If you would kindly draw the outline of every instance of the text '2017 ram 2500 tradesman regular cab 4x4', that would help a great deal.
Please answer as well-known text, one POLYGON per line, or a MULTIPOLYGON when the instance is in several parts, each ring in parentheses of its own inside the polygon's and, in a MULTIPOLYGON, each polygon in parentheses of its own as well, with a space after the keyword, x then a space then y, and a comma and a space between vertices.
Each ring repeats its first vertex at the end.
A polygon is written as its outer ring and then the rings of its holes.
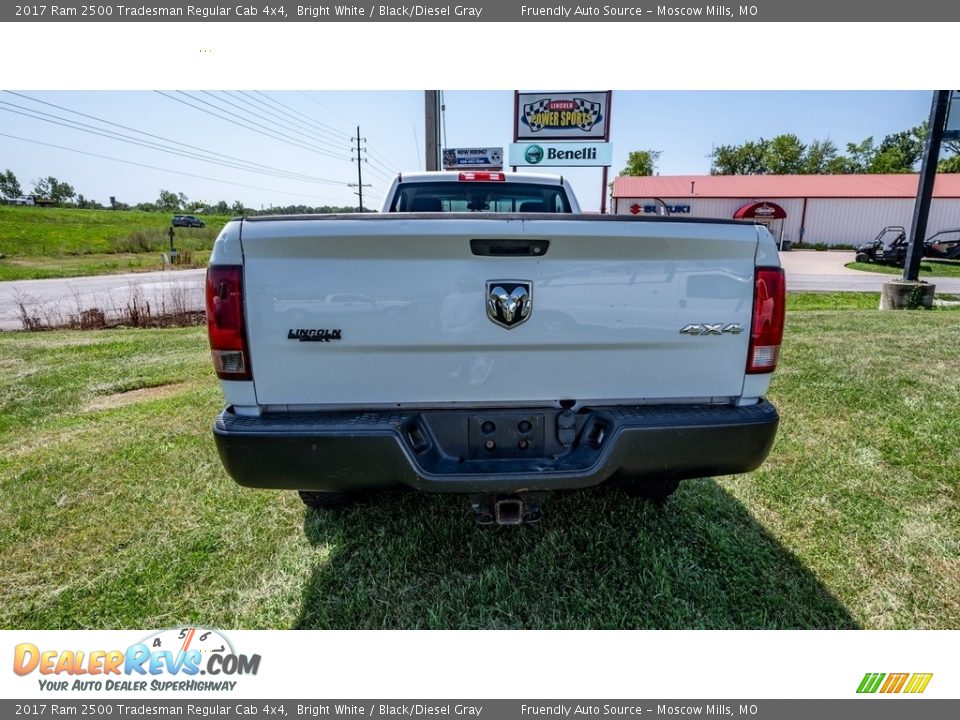
POLYGON ((775 438, 779 415, 764 397, 780 351, 786 290, 774 241, 765 228, 740 222, 582 214, 563 178, 521 174, 440 172, 398 176, 379 214, 257 217, 230 221, 216 240, 207 275, 207 317, 213 359, 228 405, 215 422, 215 439, 226 470, 241 485, 299 490, 307 505, 329 507, 363 491, 410 487, 425 491, 469 493, 480 521, 513 524, 538 517, 541 491, 587 487, 613 478, 645 496, 663 500, 682 479, 750 471, 763 462, 775 438))

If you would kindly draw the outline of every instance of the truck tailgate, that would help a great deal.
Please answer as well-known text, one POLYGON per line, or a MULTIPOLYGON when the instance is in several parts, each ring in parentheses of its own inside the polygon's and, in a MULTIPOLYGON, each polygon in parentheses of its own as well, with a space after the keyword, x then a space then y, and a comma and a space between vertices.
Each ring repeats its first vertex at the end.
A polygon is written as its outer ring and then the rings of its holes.
POLYGON ((448 215, 431 217, 390 216, 318 219, 247 219, 241 226, 247 330, 257 403, 272 406, 351 406, 554 403, 559 400, 661 402, 667 400, 723 400, 741 395, 750 329, 757 230, 746 224, 646 221, 610 216, 568 216, 562 219, 448 215), (523 323, 505 329, 487 317, 488 283, 530 282, 532 311, 523 323), (522 247, 523 241, 542 240, 540 254, 476 255, 471 240, 522 247), (727 332, 681 333, 683 327, 709 325, 727 332))

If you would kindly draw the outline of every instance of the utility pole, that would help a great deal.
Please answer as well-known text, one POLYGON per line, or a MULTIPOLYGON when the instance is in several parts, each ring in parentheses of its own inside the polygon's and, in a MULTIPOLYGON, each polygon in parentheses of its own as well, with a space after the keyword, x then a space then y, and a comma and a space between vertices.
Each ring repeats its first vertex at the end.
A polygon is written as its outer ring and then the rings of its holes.
POLYGON ((435 171, 440 169, 440 137, 438 120, 439 110, 439 90, 426 90, 425 95, 425 165, 427 171, 435 171))
MULTIPOLYGON (((362 166, 367 160, 361 156, 361 150, 364 154, 367 148, 362 148, 361 144, 367 140, 361 137, 360 132, 360 127, 357 125, 357 136, 350 139, 356 141, 356 158, 350 158, 357 163, 358 175, 358 183, 348 183, 348 187, 354 187, 358 188, 357 193, 359 197, 359 212, 364 212, 363 199, 363 187, 372 187, 372 184, 364 184, 362 181, 362 166)), ((354 150, 353 145, 350 150, 354 150)))
POLYGON ((911 233, 909 239, 903 277, 904 281, 917 282, 923 243, 925 237, 940 150, 945 127, 948 106, 951 92, 947 90, 939 90, 934 93, 928 125, 928 129, 920 173, 918 191, 912 221, 911 233))

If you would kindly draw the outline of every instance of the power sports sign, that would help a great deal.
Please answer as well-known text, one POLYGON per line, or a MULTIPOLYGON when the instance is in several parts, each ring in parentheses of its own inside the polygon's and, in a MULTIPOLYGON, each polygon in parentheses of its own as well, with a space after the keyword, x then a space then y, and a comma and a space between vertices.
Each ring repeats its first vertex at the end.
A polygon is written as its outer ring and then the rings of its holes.
POLYGON ((529 141, 567 140, 580 141, 586 140, 599 141, 609 141, 609 122, 612 91, 596 92, 515 93, 514 142, 529 141))

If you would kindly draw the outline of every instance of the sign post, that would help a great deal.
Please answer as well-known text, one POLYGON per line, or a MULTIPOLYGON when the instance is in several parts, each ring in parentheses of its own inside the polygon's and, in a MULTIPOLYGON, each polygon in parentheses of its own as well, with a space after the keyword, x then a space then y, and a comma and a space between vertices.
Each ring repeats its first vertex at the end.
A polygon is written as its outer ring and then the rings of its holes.
POLYGON ((935 92, 931 107, 928 130, 921 167, 918 190, 907 251, 907 257, 902 280, 916 282, 918 278, 923 242, 926 233, 927 223, 936 174, 941 142, 945 134, 948 101, 952 91, 941 90, 935 92))

